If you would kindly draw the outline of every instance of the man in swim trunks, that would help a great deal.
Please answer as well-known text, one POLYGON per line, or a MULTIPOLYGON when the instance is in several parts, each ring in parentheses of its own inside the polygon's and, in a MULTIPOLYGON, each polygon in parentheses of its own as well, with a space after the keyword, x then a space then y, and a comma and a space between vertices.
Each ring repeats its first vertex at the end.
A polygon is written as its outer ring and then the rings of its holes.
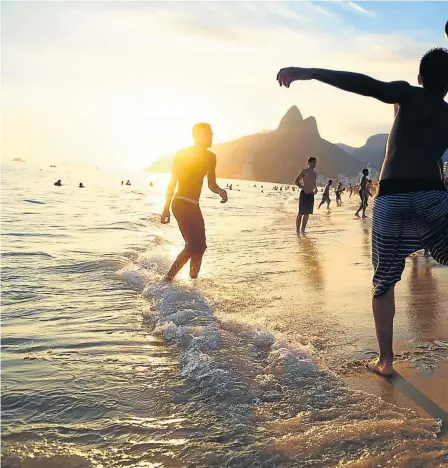
POLYGON ((296 228, 297 234, 305 232, 306 227, 310 214, 313 214, 314 202, 314 197, 317 192, 317 187, 316 183, 317 179, 317 174, 315 170, 317 161, 315 157, 310 157, 308 161, 308 168, 302 170, 296 178, 295 183, 301 190, 299 197, 299 209, 296 221, 296 228))
POLYGON ((368 181, 367 177, 369 173, 368 169, 363 169, 362 173, 363 175, 360 182, 360 188, 359 193, 361 200, 360 206, 355 214, 355 216, 359 217, 359 213, 362 209, 362 218, 366 218, 367 217, 365 213, 367 208, 368 196, 371 195, 367 188, 368 182, 368 181))
POLYGON ((327 184, 324 190, 321 202, 318 207, 319 208, 325 203, 327 203, 327 209, 330 210, 330 206, 331 200, 329 195, 331 186, 332 186, 332 180, 330 179, 327 184))
POLYGON ((375 98, 387 104, 399 104, 389 137, 380 176, 379 191, 374 203, 372 227, 372 258, 375 272, 373 279, 373 310, 380 352, 378 359, 370 368, 383 376, 393 375, 393 321, 395 313, 394 289, 402 274, 407 256, 421 249, 428 248, 433 258, 442 264, 448 265, 448 194, 442 180, 441 171, 442 156, 448 147, 448 104, 443 100, 448 91, 448 50, 444 48, 434 48, 425 54, 420 62, 418 82, 422 87, 412 86, 405 81, 382 82, 361 74, 320 69, 288 68, 279 71, 277 78, 280 84, 288 87, 293 81, 315 79, 346 91, 375 98))
POLYGON ((172 280, 185 264, 190 260, 190 278, 197 278, 200 270, 203 255, 207 247, 204 221, 199 203, 204 177, 207 175, 209 189, 213 192, 220 195, 222 204, 227 202, 227 192, 219 187, 216 182, 216 155, 208 150, 212 143, 213 133, 210 125, 206 123, 198 123, 193 128, 194 146, 181 151, 174 157, 171 179, 167 189, 166 200, 164 210, 161 216, 161 222, 167 225, 170 221, 170 207, 172 203, 172 210, 186 245, 171 267, 165 278, 167 280, 172 280))

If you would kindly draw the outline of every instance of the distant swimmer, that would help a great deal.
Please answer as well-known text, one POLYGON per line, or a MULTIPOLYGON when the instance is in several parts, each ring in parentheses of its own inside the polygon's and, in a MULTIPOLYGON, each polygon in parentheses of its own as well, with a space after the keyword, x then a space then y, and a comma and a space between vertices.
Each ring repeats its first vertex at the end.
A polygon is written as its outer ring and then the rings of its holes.
POLYGON ((121 181, 121 185, 124 185, 124 181, 121 181))
POLYGON ((314 197, 317 192, 317 172, 314 170, 316 166, 317 161, 315 157, 310 157, 308 160, 308 168, 302 170, 297 177, 294 183, 301 189, 299 197, 299 209, 296 221, 296 230, 297 234, 304 233, 307 225, 310 214, 313 214, 314 204, 314 197))
POLYGON ((62 184, 61 180, 59 180, 53 184, 55 185, 53 186, 62 186, 62 184))
POLYGON ((355 214, 355 216, 359 217, 359 213, 362 209, 362 218, 366 218, 366 211, 368 200, 369 195, 372 196, 368 189, 367 184, 368 186, 368 181, 367 177, 369 173, 368 169, 363 169, 362 173, 363 175, 361 179, 360 184, 359 195, 361 199, 361 202, 359 207, 355 214))
POLYGON ((341 182, 339 182, 337 187, 335 191, 336 198, 336 202, 338 206, 342 205, 342 199, 341 197, 344 190, 341 182))
POLYGON ((293 81, 315 79, 346 91, 374 98, 386 104, 398 104, 394 121, 389 136, 380 175, 379 188, 373 207, 372 234, 372 259, 374 268, 372 304, 380 357, 368 367, 380 375, 387 377, 394 375, 393 360, 393 323, 395 312, 395 285, 401 278, 408 256, 421 249, 428 249, 434 259, 444 265, 448 265, 448 194, 441 176, 442 157, 448 148, 448 104, 445 100, 448 90, 448 48, 434 48, 427 52, 420 61, 418 79, 419 86, 412 86, 406 81, 383 82, 362 74, 313 68, 285 68, 278 73, 277 78, 281 85, 289 86, 293 81))
POLYGON ((216 155, 208 150, 212 144, 213 134, 210 124, 204 123, 198 123, 193 128, 194 146, 181 151, 176 155, 173 163, 171 179, 168 186, 164 210, 161 216, 161 221, 164 225, 170 222, 170 206, 172 201, 172 211, 177 221, 182 235, 185 241, 185 247, 174 262, 166 276, 165 280, 172 280, 187 262, 190 261, 190 277, 197 279, 206 247, 205 224, 199 203, 204 177, 207 175, 209 189, 221 197, 221 203, 227 203, 227 192, 219 187, 216 182, 216 155))
POLYGON ((85 187, 82 182, 79 184, 79 188, 85 188, 85 187))
POLYGON ((129 180, 127 180, 126 184, 127 186, 131 186, 131 184, 129 180))
POLYGON ((331 201, 330 196, 330 189, 332 186, 332 180, 330 179, 325 187, 322 198, 321 203, 320 203, 318 208, 319 208, 325 203, 327 203, 327 209, 330 210, 330 205, 331 201))

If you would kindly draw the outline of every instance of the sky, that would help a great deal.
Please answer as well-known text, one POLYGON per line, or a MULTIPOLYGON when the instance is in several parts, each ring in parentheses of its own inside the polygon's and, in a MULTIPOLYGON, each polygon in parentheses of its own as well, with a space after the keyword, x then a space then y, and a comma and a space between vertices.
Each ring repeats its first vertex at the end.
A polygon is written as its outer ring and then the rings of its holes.
POLYGON ((448 17, 448 3, 436 2, 298 1, 294 2, 236 1, 211 2, 83 1, 17 1, 1 1, 2 103, 2 153, 5 160, 17 157, 44 164, 66 161, 98 165, 107 169, 120 168, 141 169, 160 157, 191 144, 191 126, 200 120, 212 123, 216 143, 264 130, 276 128, 282 116, 293 105, 297 105, 304 117, 315 116, 322 137, 334 143, 362 146, 370 135, 389 131, 393 116, 392 107, 368 98, 352 95, 315 81, 294 83, 290 89, 280 88, 274 78, 280 68, 290 66, 313 67, 361 72, 386 81, 402 79, 416 85, 420 57, 433 46, 448 46, 443 27, 448 17))

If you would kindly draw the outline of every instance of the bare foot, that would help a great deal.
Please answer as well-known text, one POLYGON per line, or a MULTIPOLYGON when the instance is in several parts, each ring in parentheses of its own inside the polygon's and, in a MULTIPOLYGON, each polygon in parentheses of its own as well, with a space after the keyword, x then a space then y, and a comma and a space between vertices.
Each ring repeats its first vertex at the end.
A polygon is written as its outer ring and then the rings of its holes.
POLYGON ((173 278, 171 276, 167 275, 165 275, 163 279, 164 282, 172 282, 173 280, 173 278))
POLYGON ((359 214, 357 213, 355 213, 355 215, 356 217, 360 218, 359 214))
POLYGON ((375 361, 370 362, 372 363, 367 364, 368 369, 384 377, 391 377, 394 373, 393 365, 393 361, 392 359, 388 359, 380 360, 380 358, 379 358, 375 361))
POLYGON ((364 216, 363 214, 362 219, 367 219, 368 218, 365 214, 364 216))

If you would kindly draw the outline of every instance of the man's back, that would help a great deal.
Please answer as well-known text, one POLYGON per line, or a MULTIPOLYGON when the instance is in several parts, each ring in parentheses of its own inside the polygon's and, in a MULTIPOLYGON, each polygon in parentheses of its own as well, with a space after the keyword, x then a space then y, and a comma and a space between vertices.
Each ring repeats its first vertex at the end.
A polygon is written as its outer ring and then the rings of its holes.
POLYGON ((404 96, 397 114, 388 140, 385 159, 382 167, 380 179, 413 179, 422 178, 433 179, 441 177, 439 161, 448 147, 448 105, 442 98, 434 96, 422 88, 410 87, 408 92, 404 96))

